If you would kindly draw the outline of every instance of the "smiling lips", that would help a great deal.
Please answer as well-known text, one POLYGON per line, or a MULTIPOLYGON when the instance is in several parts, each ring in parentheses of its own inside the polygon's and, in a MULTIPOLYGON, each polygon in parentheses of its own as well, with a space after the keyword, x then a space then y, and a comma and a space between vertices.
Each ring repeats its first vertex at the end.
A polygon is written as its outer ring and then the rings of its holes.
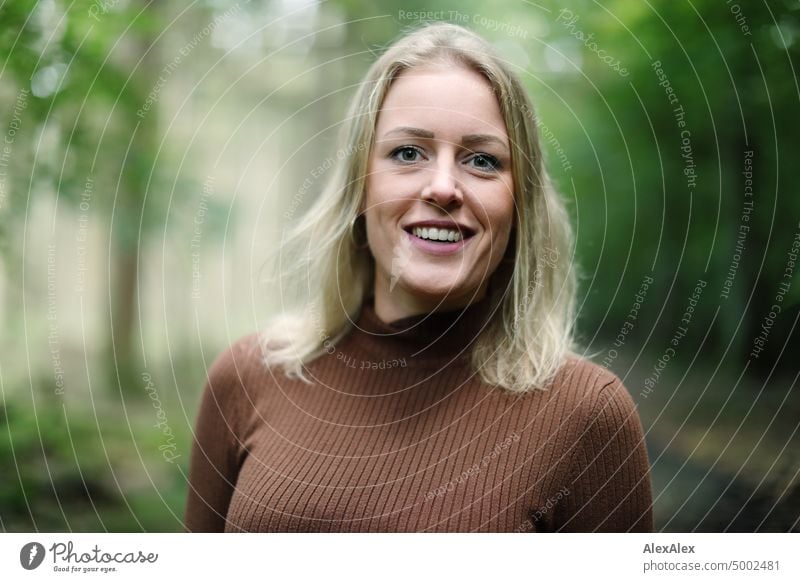
POLYGON ((443 243, 459 242, 464 239, 467 239, 474 235, 473 229, 452 220, 440 220, 431 220, 421 221, 405 225, 403 229, 410 234, 419 239, 443 243))
POLYGON ((459 242, 463 237, 461 233, 458 229, 442 228, 436 228, 414 227, 412 230, 412 234, 422 239, 438 242, 459 242))
POLYGON ((405 233, 414 247, 429 255, 444 256, 459 253, 470 241, 472 234, 463 239, 460 232, 456 230, 416 227, 405 233), (429 237, 436 235, 436 239, 430 238, 424 238, 425 234, 429 237), (420 236, 420 230, 423 236, 420 236), (440 237, 448 237, 445 239, 440 237))

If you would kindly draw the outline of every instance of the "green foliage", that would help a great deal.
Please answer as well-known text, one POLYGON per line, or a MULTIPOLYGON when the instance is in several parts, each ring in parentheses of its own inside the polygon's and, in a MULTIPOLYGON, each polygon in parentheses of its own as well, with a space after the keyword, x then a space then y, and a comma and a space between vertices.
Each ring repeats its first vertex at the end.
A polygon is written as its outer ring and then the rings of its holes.
MULTIPOLYGON (((180 531, 186 485, 175 465, 164 463, 158 448, 162 442, 161 433, 153 428, 154 418, 151 407, 129 407, 126 419, 116 419, 117 413, 68 406, 62 397, 53 396, 54 385, 44 383, 35 391, 36 397, 7 399, 0 410, 0 463, 4 467, 0 487, 0 526, 7 531, 180 531)), ((187 435, 181 432, 177 439, 178 450, 187 450, 187 435)), ((186 471, 184 455, 180 471, 186 471)))
POLYGON ((16 401, 6 403, 0 416, 0 458, 4 467, 4 477, 0 482, 0 516, 6 530, 25 530, 32 527, 42 530, 59 530, 96 525, 95 521, 83 521, 100 507, 118 504, 120 500, 105 470, 105 457, 102 441, 97 438, 97 431, 89 416, 76 415, 69 417, 59 404, 41 404, 34 409, 32 402, 16 401))

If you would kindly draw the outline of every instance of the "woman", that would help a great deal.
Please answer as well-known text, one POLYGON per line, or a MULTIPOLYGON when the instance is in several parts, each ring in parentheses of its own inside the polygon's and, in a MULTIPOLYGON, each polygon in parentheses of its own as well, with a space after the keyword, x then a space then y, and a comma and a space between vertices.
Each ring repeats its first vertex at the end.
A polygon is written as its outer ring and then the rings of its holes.
POLYGON ((571 237, 567 213, 546 177, 531 105, 519 81, 478 35, 453 24, 430 24, 406 36, 389 48, 370 69, 353 102, 343 130, 342 161, 318 200, 281 249, 281 262, 295 267, 281 274, 281 291, 291 297, 311 295, 261 333, 240 339, 212 365, 202 401, 192 454, 186 528, 191 531, 463 532, 584 531, 651 531, 652 521, 649 469, 641 426, 630 396, 616 375, 572 353, 575 284, 570 262, 571 237))

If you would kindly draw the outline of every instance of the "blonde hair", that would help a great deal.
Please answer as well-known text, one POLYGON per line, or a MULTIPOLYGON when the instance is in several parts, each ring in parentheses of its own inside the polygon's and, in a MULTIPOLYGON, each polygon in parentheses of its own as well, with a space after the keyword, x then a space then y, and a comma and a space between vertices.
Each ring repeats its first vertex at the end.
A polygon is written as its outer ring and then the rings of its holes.
POLYGON ((283 369, 287 376, 308 380, 303 373, 304 364, 327 352, 332 352, 336 343, 349 332, 374 284, 374 258, 352 236, 351 227, 358 216, 363 197, 368 160, 380 107, 394 79, 404 70, 420 65, 457 63, 486 77, 499 103, 512 148, 512 171, 515 188, 516 224, 509 241, 508 256, 493 273, 487 292, 491 304, 500 308, 472 344, 471 364, 484 382, 516 392, 545 388, 573 349, 576 279, 572 264, 572 235, 568 213, 546 174, 532 107, 522 84, 482 37, 465 28, 445 22, 423 25, 391 45, 369 69, 351 104, 340 135, 339 164, 334 168, 319 198, 289 231, 279 250, 281 262, 291 267, 278 270, 280 285, 292 298, 310 289, 309 301, 275 317, 261 334, 265 364, 283 369))

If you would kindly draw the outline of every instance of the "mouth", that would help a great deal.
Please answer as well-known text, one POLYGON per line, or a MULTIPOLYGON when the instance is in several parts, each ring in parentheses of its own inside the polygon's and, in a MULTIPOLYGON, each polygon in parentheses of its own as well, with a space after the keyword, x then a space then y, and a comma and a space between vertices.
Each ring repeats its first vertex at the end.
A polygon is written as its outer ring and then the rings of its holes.
POLYGON ((474 236, 474 232, 468 232, 459 228, 406 227, 405 231, 409 241, 418 251, 432 257, 436 256, 443 257, 461 254, 474 236))
POLYGON ((474 236, 474 233, 470 230, 458 228, 445 228, 410 226, 403 228, 407 233, 415 238, 428 243, 443 245, 451 245, 456 243, 460 243, 474 236))

